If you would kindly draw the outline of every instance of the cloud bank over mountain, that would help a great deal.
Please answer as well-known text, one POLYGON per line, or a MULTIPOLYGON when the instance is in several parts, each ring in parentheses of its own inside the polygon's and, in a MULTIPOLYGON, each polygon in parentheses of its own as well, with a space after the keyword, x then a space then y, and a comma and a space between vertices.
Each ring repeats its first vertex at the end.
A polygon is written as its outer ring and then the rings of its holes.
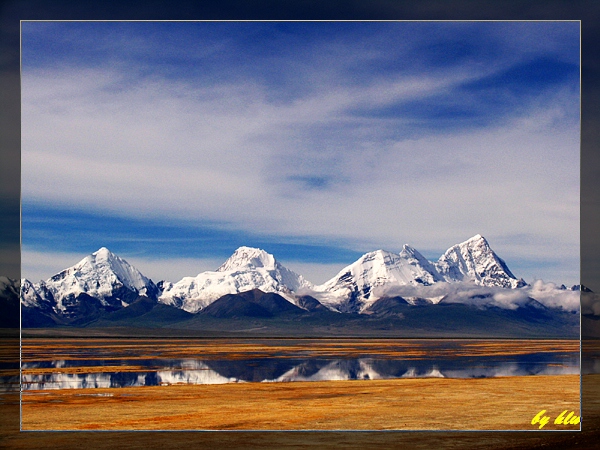
POLYGON ((580 291, 564 290, 553 283, 546 283, 541 280, 536 280, 533 284, 519 289, 509 290, 498 287, 479 286, 469 282, 449 283, 442 283, 429 286, 392 286, 388 288, 380 288, 375 290, 375 294, 380 297, 395 296, 440 299, 446 297, 446 303, 459 303, 477 306, 496 306, 501 308, 514 309, 528 304, 532 298, 548 308, 560 308, 566 311, 578 311, 580 307, 580 291))

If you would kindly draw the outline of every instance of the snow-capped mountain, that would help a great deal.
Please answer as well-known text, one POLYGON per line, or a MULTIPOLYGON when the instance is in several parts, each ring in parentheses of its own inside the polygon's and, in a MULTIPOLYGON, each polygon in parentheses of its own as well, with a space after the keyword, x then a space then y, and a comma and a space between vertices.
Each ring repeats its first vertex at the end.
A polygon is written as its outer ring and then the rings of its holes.
POLYGON ((159 298, 159 302, 177 307, 189 312, 196 313, 224 295, 238 293, 258 289, 264 292, 277 293, 281 295, 289 301, 295 304, 294 292, 303 287, 311 288, 312 284, 299 275, 281 265, 272 255, 258 248, 240 247, 216 271, 203 272, 194 277, 186 277, 174 284, 163 283, 163 291, 159 298))
POLYGON ((344 268, 333 278, 322 285, 315 287, 315 295, 320 302, 332 309, 342 312, 360 312, 377 299, 374 288, 395 285, 429 285, 442 280, 434 265, 428 261, 415 249, 405 244, 400 254, 379 250, 365 254, 354 263, 344 268))
POLYGON ((46 286, 44 282, 34 284, 30 281, 24 278, 21 282, 20 292, 21 302, 25 307, 34 307, 46 310, 51 310, 54 305, 53 296, 46 286))
MULTIPOLYGON (((437 304, 450 292, 467 290, 473 287, 512 289, 526 286, 525 281, 517 279, 480 234, 464 242, 453 246, 434 263, 428 260, 411 246, 405 245, 400 253, 379 250, 367 253, 322 285, 314 286, 300 275, 284 267, 270 254, 258 248, 240 247, 218 269, 201 273, 194 277, 186 277, 175 283, 164 281, 155 284, 123 259, 103 247, 75 265, 38 284, 22 279, 20 295, 22 305, 30 311, 34 310, 60 323, 73 323, 83 317, 92 320, 104 314, 127 307, 143 295, 153 301, 192 313, 197 313, 225 295, 242 293, 255 290, 279 294, 291 303, 307 311, 321 311, 325 308, 342 313, 363 313, 380 298, 400 296, 410 305, 437 304)), ((485 292, 493 297, 496 292, 485 292)))
POLYGON ((440 257, 436 264, 437 270, 444 280, 451 282, 472 280, 475 284, 483 286, 496 286, 514 289, 525 286, 524 280, 516 278, 511 272, 504 261, 491 249, 486 239, 479 234, 463 242, 451 247, 440 257))
POLYGON ((153 296, 156 292, 156 287, 153 282, 146 277, 138 270, 123 259, 111 252, 107 248, 103 247, 88 256, 72 267, 65 270, 46 281, 46 285, 56 299, 74 296, 83 293, 108 302, 115 300, 126 302, 126 298, 117 298, 121 292, 123 297, 128 297, 127 291, 136 295, 153 296))
POLYGON ((312 284, 299 275, 283 266, 270 254, 260 249, 248 247, 240 247, 217 270, 217 272, 228 273, 242 272, 263 269, 275 272, 270 272, 276 280, 290 291, 296 291, 300 288, 305 287, 311 287, 312 284))
MULTIPOLYGON (((397 254, 381 250, 365 254, 354 263, 346 267, 333 278, 322 285, 315 287, 315 297, 329 308, 342 312, 362 312, 378 299, 383 290, 378 288, 388 288, 394 286, 428 286, 438 282, 447 282, 451 283, 469 281, 477 285, 490 287, 495 286, 514 289, 527 285, 522 279, 518 280, 510 271, 504 261, 495 254, 484 237, 479 234, 464 242, 453 246, 444 253, 436 263, 431 263, 415 249, 407 245, 397 254)), ((439 298, 429 300, 435 304, 439 298)))
MULTIPOLYGON (((579 330, 580 292, 538 280, 530 286, 515 278, 506 265, 491 249, 483 237, 478 235, 445 251, 436 263, 430 262, 412 247, 405 245, 400 253, 379 250, 365 254, 326 283, 316 286, 280 264, 271 254, 256 248, 240 247, 216 270, 185 278, 176 283, 161 281, 156 285, 123 259, 103 248, 47 280, 35 284, 25 279, 20 282, 21 325, 25 328, 64 325, 94 327, 179 327, 183 330, 207 330, 215 334, 249 330, 283 336, 334 335, 346 333, 429 336, 467 336, 491 334, 495 336, 578 336, 579 330), (356 316, 342 313, 362 313, 356 316)), ((0 277, 0 294, 13 288, 0 277)), ((15 299, 14 316, 18 319, 19 301, 15 299)))
MULTIPOLYGON (((158 291, 156 285, 123 259, 102 247, 73 266, 64 270, 47 280, 35 284, 26 279, 22 280, 21 295, 21 301, 24 307, 35 307, 39 309, 52 309, 54 313, 66 316, 76 316, 84 303, 94 301, 99 304, 93 308, 113 310, 123 308, 141 295, 156 298, 158 291)), ((88 311, 91 305, 86 305, 83 309, 88 311)))
POLYGON ((278 264, 275 259, 274 256, 260 249, 256 248, 242 246, 237 249, 215 272, 228 272, 236 270, 250 270, 258 268, 273 267, 278 264))

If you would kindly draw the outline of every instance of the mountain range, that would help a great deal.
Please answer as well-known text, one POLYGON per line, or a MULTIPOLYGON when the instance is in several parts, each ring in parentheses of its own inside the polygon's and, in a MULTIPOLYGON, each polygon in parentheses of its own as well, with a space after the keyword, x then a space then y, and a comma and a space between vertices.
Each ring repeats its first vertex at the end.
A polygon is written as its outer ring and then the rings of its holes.
MULTIPOLYGON (((420 329, 435 328, 438 321, 452 323, 448 314, 461 314, 457 330, 466 327, 462 318, 469 317, 479 323, 470 326, 478 329, 493 316, 502 322, 508 314, 511 327, 522 319, 531 327, 531 319, 540 319, 534 328, 546 327, 560 316, 564 319, 574 312, 558 304, 546 305, 530 296, 530 286, 513 275, 506 264, 491 248, 483 236, 478 235, 451 247, 435 262, 430 262, 415 249, 405 244, 399 254, 381 250, 367 253, 322 285, 314 285, 303 277, 280 264, 271 254, 257 248, 240 247, 217 270, 203 272, 194 277, 185 277, 177 282, 160 281, 156 284, 123 259, 106 249, 102 248, 47 280, 35 283, 23 278, 20 292, 23 327, 44 327, 60 325, 81 326, 172 326, 186 328, 224 327, 224 320, 252 322, 269 320, 269 325, 257 324, 266 329, 293 328, 314 330, 337 324, 340 329, 346 328, 350 320, 352 329, 382 327, 381 320, 395 323, 383 327, 407 330, 407 326, 420 329)), ((565 295, 574 291, 563 289, 565 295)))

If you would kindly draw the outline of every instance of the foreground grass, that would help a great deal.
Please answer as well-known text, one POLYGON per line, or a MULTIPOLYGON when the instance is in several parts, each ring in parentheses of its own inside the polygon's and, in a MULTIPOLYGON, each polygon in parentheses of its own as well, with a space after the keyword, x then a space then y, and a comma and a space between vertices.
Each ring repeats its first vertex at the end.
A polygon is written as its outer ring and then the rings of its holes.
POLYGON ((23 393, 22 416, 22 430, 353 430, 539 430, 539 425, 531 425, 532 418, 543 409, 551 419, 543 429, 577 430, 579 425, 554 425, 554 419, 564 410, 573 411, 579 417, 580 375, 504 377, 480 379, 413 379, 270 383, 243 383, 219 385, 185 385, 104 389, 81 389, 46 391, 28 391, 23 393))

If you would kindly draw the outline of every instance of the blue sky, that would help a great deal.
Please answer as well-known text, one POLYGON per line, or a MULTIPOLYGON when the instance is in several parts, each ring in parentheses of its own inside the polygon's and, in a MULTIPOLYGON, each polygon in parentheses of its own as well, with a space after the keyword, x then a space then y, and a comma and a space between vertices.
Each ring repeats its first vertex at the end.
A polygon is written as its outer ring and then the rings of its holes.
POLYGON ((579 280, 579 22, 23 22, 22 27, 22 185, 23 277, 46 279, 104 245, 125 258, 151 278, 175 280, 215 268, 240 245, 260 246, 313 282, 323 282, 365 252, 381 248, 398 252, 406 242, 435 260, 449 247, 480 232, 519 277, 572 284, 579 280))

